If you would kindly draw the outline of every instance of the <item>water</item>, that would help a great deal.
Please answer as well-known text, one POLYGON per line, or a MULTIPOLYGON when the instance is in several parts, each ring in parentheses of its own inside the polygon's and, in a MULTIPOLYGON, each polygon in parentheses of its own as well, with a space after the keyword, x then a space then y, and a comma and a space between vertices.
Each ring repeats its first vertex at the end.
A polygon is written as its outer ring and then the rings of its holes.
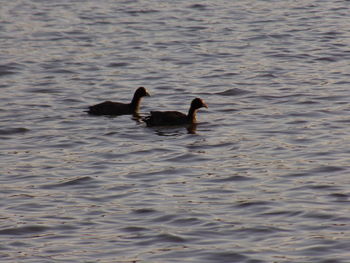
POLYGON ((1 187, 0 262, 301 262, 349 262, 350 232, 349 186, 350 134, 349 80, 350 76, 350 28, 348 1, 141 1, 33 1, 13 0, 2 3, 0 11, 0 91, 1 187), (191 100, 196 97, 204 99, 210 108, 198 112, 199 125, 190 133, 185 127, 163 128, 150 128, 126 115, 114 118, 88 116, 84 111, 89 106, 106 100, 129 101, 137 86, 145 86, 153 97, 143 99, 141 114, 146 115, 151 110, 172 110, 187 111, 191 100))

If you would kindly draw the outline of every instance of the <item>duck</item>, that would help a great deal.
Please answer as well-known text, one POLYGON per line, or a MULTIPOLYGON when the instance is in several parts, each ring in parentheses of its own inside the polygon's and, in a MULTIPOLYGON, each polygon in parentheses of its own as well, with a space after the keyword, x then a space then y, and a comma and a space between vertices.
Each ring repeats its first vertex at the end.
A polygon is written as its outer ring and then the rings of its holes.
POLYGON ((91 106, 89 106, 89 110, 87 112, 92 115, 126 115, 130 114, 137 115, 139 110, 141 101, 143 97, 145 97, 150 96, 150 95, 147 90, 143 87, 139 87, 135 92, 133 97, 130 103, 123 103, 117 102, 107 101, 91 106))
POLYGON ((195 124, 196 122, 196 114, 197 110, 203 107, 208 108, 207 104, 201 99, 200 98, 196 98, 192 100, 192 101, 187 115, 183 113, 176 111, 151 111, 149 116, 143 118, 144 123, 145 122, 148 127, 155 126, 167 126, 174 125, 195 124))

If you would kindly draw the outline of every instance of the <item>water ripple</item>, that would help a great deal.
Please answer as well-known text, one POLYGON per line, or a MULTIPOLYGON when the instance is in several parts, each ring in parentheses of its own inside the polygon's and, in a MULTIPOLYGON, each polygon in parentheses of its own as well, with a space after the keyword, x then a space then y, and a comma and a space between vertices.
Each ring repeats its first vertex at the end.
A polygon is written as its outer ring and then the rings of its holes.
POLYGON ((19 134, 25 133, 30 131, 29 129, 25 128, 8 128, 4 129, 0 129, 0 135, 11 135, 21 133, 19 134))
POLYGON ((348 5, 343 1, 330 2, 272 1, 176 1, 80 1, 30 1, 12 0, 1 7, 0 121, 1 225, 0 230, 1 260, 11 262, 240 262, 347 262, 349 242, 349 112, 349 38, 348 5), (206 101, 209 108, 198 113, 198 124, 190 127, 167 127, 147 128, 142 120, 131 116, 107 117, 92 117, 85 113, 88 106, 105 100, 130 101, 133 91, 140 86, 146 87, 152 95, 141 103, 140 116, 145 116, 152 110, 176 110, 187 113, 191 98, 200 97, 206 101))
POLYGON ((37 234, 48 230, 51 229, 45 226, 33 225, 31 226, 26 226, 13 228, 9 228, 0 230, 0 235, 24 235, 37 234))
POLYGON ((55 184, 51 184, 43 185, 42 188, 44 189, 48 189, 64 187, 71 188, 69 187, 80 188, 94 188, 94 182, 96 182, 96 180, 88 176, 84 176, 86 177, 81 177, 73 179, 70 179, 64 182, 55 184))

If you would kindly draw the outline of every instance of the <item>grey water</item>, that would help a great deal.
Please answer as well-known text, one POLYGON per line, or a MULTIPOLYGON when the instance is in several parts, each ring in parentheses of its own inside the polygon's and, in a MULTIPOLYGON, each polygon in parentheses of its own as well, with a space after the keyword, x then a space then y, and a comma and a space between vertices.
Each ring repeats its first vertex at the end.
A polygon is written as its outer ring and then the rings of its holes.
POLYGON ((240 262, 253 263, 288 262, 350 263, 350 17, 349 1, 283 0, 243 1, 102 0, 80 1, 13 0, 0 3, 0 262, 240 262), (138 86, 144 86, 152 95, 142 101, 140 115, 145 116, 152 110, 176 110, 187 113, 191 99, 201 97, 210 107, 198 111, 198 124, 192 131, 182 127, 148 127, 141 121, 130 116, 109 117, 89 116, 85 111, 88 106, 107 100, 128 102, 138 86))

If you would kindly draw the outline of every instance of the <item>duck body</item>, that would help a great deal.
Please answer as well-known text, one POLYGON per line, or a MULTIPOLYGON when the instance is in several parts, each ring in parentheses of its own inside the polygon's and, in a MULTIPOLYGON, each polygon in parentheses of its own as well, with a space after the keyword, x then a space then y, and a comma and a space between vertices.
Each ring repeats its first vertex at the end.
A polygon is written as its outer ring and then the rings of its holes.
POLYGON ((146 121, 147 126, 154 126, 173 125, 178 125, 187 124, 191 123, 191 121, 187 116, 187 115, 177 111, 150 111, 150 116, 145 118, 145 123, 146 121))
POLYGON ((146 89, 142 87, 139 87, 135 92, 132 101, 129 103, 124 103, 108 101, 103 102, 89 107, 88 113, 92 115, 118 115, 137 114, 139 110, 141 99, 146 96, 150 96, 146 89))
POLYGON ((191 106, 189 110, 187 115, 183 113, 176 111, 151 111, 149 116, 143 119, 147 125, 148 126, 160 126, 181 125, 192 124, 196 123, 196 113, 198 109, 202 107, 206 107, 207 109, 207 105, 201 99, 197 98, 192 101, 191 106))
POLYGON ((89 109, 88 113, 94 115, 120 115, 133 114, 134 112, 132 108, 131 109, 130 104, 127 104, 109 101, 105 101, 105 102, 100 103, 89 107, 89 109))

